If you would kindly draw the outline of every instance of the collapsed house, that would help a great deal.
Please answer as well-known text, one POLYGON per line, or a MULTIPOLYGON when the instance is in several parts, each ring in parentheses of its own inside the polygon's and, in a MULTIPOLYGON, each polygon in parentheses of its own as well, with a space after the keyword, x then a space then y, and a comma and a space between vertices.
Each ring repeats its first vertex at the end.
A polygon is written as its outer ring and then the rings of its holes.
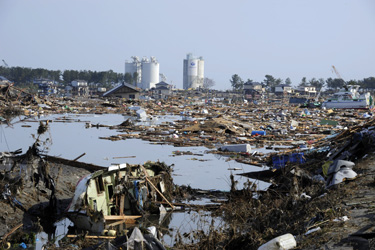
POLYGON ((159 213, 159 207, 164 200, 172 206, 168 201, 171 195, 173 185, 170 173, 170 169, 166 164, 158 162, 147 162, 143 165, 130 165, 126 164, 112 165, 108 169, 97 171, 82 178, 77 185, 75 193, 71 203, 67 210, 68 217, 72 220, 77 228, 88 230, 92 232, 101 232, 113 222, 123 221, 129 223, 140 217, 147 212, 152 213, 159 213))

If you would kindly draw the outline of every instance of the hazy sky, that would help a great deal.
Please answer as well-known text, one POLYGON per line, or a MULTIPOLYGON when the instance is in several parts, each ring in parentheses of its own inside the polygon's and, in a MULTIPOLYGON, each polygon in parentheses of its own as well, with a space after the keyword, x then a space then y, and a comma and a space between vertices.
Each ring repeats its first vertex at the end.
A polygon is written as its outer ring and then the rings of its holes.
POLYGON ((345 80, 353 79, 358 80, 375 75, 375 0, 237 0, 233 1, 209 0, 191 0, 187 1, 169 0, 109 0, 0 0, 0 59, 4 59, 10 67, 15 66, 56 70, 66 69, 104 71, 111 69, 124 74, 124 60, 131 60, 131 56, 155 56, 160 64, 160 70, 167 78, 167 82, 182 88, 183 60, 188 52, 205 59, 205 76, 214 79, 217 89, 230 89, 230 77, 236 73, 244 80, 249 78, 260 83, 266 74, 283 79, 290 77, 294 86, 305 76, 308 80, 313 77, 320 78, 337 77, 332 71, 333 64, 345 80))

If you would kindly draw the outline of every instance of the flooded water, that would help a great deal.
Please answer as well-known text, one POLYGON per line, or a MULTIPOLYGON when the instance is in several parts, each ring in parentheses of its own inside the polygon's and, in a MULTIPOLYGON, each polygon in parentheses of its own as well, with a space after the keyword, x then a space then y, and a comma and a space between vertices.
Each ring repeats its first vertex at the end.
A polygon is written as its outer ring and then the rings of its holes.
MULTIPOLYGON (((211 189, 226 191, 230 189, 229 177, 231 172, 236 173, 258 171, 262 168, 225 160, 228 158, 218 155, 204 153, 209 149, 202 147, 175 147, 171 145, 162 145, 150 143, 139 139, 131 139, 114 141, 99 139, 99 137, 106 137, 117 134, 117 132, 104 127, 85 129, 86 122, 105 125, 117 125, 125 121, 128 117, 116 114, 108 114, 104 115, 54 115, 23 120, 23 116, 12 121, 12 126, 1 124, 0 151, 12 151, 22 148, 23 152, 27 151, 28 147, 32 145, 39 125, 39 120, 52 120, 49 131, 41 139, 49 138, 43 148, 45 154, 70 159, 74 159, 84 153, 86 154, 78 161, 104 166, 109 166, 114 163, 142 164, 147 161, 162 161, 169 165, 174 164, 173 180, 177 185, 189 185, 194 188, 211 189), (191 151, 194 155, 187 155, 173 156, 173 151, 191 151), (233 168, 242 170, 233 172, 233 168)), ((158 118, 157 122, 172 121, 180 117, 167 116, 158 118)), ((235 178, 238 182, 241 189, 248 178, 237 176, 235 178)), ((269 184, 256 180, 259 189, 266 189, 269 184)))
MULTIPOLYGON (((262 168, 232 161, 227 161, 226 157, 205 153, 208 149, 204 147, 176 147, 169 145, 162 145, 150 143, 139 139, 131 139, 114 141, 99 139, 99 137, 106 137, 117 134, 116 130, 112 130, 102 127, 85 129, 86 122, 105 125, 117 125, 125 121, 128 117, 116 114, 94 115, 84 115, 66 114, 64 115, 54 115, 37 118, 29 118, 25 120, 22 116, 11 121, 12 125, 2 124, 0 128, 0 151, 13 151, 22 148, 24 154, 34 142, 40 120, 51 120, 49 130, 41 139, 47 142, 42 148, 45 154, 70 159, 74 159, 84 153, 86 154, 78 161, 104 166, 108 166, 115 163, 142 164, 147 161, 162 161, 169 165, 173 164, 173 181, 179 185, 189 185, 193 188, 198 188, 208 190, 230 191, 230 173, 238 173, 263 170, 262 168), (191 151, 191 153, 200 155, 187 155, 173 156, 173 151, 191 151), (233 171, 228 169, 240 169, 240 171, 233 171)), ((163 239, 167 245, 172 246, 177 232, 184 233, 196 229, 207 228, 212 219, 209 213, 201 214, 192 211, 191 213, 177 212, 169 214, 166 227, 172 230, 163 239)), ((179 116, 165 116, 152 121, 157 123, 179 119, 179 116)), ((238 184, 237 188, 242 188, 244 183, 248 181, 247 177, 234 176, 238 184)), ((40 233, 38 247, 47 239, 51 238, 51 235, 40 233)), ((251 180, 256 183, 259 189, 266 189, 270 184, 259 181, 251 180)), ((55 237, 66 234, 62 226, 57 226, 61 231, 55 233, 55 237)), ((214 225, 219 225, 221 220, 215 220, 214 225)), ((70 222, 64 221, 60 222, 65 225, 70 222)))

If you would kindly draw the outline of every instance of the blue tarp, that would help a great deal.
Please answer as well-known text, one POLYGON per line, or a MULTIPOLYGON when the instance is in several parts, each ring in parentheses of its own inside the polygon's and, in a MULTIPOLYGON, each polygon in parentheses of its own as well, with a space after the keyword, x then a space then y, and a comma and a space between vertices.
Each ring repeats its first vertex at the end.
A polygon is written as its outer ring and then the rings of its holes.
POLYGON ((306 161, 304 157, 304 153, 300 152, 302 153, 294 153, 287 155, 280 155, 272 157, 273 166, 274 168, 278 168, 285 167, 286 163, 290 162, 291 163, 305 163, 306 161))

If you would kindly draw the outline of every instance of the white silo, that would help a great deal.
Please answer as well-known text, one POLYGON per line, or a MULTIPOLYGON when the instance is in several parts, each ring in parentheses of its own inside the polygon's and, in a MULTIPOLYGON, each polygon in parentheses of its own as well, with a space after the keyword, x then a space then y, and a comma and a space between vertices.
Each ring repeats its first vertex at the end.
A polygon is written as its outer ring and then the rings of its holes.
POLYGON ((198 87, 203 87, 204 79, 204 62, 203 57, 200 57, 198 61, 198 87))
POLYGON ((141 63, 139 59, 140 58, 136 56, 132 56, 133 62, 125 61, 125 74, 128 73, 130 73, 132 76, 133 77, 135 72, 137 72, 138 76, 137 77, 137 81, 132 84, 137 85, 138 85, 141 83, 142 71, 141 67, 141 63))
POLYGON ((142 88, 145 89, 150 89, 156 86, 154 85, 159 82, 159 64, 155 57, 151 57, 149 61, 147 58, 143 58, 141 63, 142 65, 142 88))
POLYGON ((201 80, 202 79, 204 78, 204 62, 203 57, 200 57, 198 61, 198 76, 201 80))
POLYGON ((195 57, 191 54, 187 54, 187 59, 184 59, 183 78, 183 88, 186 89, 192 88, 195 89, 201 87, 203 87, 204 71, 204 62, 202 57, 198 58, 195 57))

